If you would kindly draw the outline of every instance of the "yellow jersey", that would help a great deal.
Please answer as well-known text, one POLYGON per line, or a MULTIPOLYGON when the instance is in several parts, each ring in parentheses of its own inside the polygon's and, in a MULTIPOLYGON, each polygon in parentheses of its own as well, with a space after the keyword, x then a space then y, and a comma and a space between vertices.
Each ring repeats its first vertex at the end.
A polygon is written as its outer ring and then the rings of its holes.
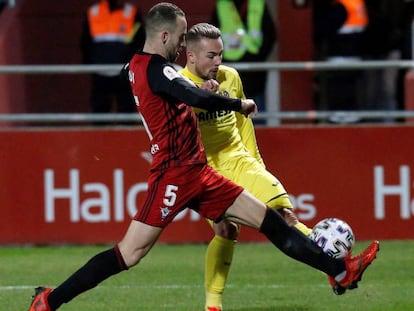
MULTIPOLYGON (((209 112, 205 110, 192 107, 197 115, 203 144, 206 152, 208 163, 219 172, 222 167, 222 165, 230 159, 236 158, 240 156, 245 156, 247 152, 264 166, 264 163, 257 147, 256 139, 252 120, 237 112, 231 111, 221 111, 209 112)), ((219 88, 217 92, 221 95, 233 98, 245 99, 242 82, 238 73, 235 69, 224 65, 220 65, 216 79, 219 84, 219 88)), ((179 71, 184 76, 194 82, 197 86, 201 86, 205 80, 193 74, 185 67, 179 71)))
MULTIPOLYGON (((206 152, 208 163, 220 174, 245 188, 257 198, 271 207, 276 208, 292 208, 291 203, 283 186, 275 176, 266 170, 265 166, 258 149, 252 120, 237 112, 229 111, 208 112, 204 110, 193 107, 198 117, 202 141, 206 152)), ((218 93, 225 96, 244 99, 245 97, 241 80, 237 71, 233 68, 221 65, 218 72, 216 79, 219 84, 218 93)), ((199 77, 193 74, 186 67, 180 71, 182 75, 195 83, 196 85, 201 86, 205 81, 199 77)))

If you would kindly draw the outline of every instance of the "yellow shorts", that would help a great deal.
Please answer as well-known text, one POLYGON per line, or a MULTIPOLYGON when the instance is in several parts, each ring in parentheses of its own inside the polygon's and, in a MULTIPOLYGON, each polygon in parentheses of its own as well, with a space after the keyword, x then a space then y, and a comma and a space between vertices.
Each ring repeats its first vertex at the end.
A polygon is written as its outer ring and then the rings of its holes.
POLYGON ((273 175, 254 158, 247 154, 229 158, 225 161, 221 161, 219 167, 212 166, 216 171, 237 184, 243 187, 261 201, 270 207, 277 209, 284 208, 293 208, 287 193, 280 181, 273 175))

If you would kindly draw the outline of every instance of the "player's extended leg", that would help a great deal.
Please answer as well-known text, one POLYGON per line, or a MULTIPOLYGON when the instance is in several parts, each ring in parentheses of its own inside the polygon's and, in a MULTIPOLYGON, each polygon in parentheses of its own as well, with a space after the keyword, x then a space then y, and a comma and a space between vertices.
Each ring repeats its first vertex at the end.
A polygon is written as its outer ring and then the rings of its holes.
POLYGON ((322 251, 323 250, 295 228, 290 227, 277 212, 270 208, 268 208, 251 194, 244 190, 227 210, 226 213, 229 219, 238 223, 247 225, 260 230, 273 244, 288 256, 319 270, 329 275, 335 291, 335 286, 345 289, 351 289, 356 288, 358 283, 361 279, 363 273, 368 266, 374 260, 379 249, 379 242, 375 241, 369 245, 365 251, 354 257, 347 257, 344 259, 334 259, 322 251))
POLYGON ((292 208, 275 208, 271 206, 267 205, 270 207, 274 209, 280 213, 280 214, 284 219, 290 226, 293 226, 305 235, 308 236, 312 233, 312 229, 308 227, 304 224, 300 222, 293 210, 292 208))
MULTIPOLYGON (((272 184, 272 188, 273 192, 269 191, 268 192, 276 194, 274 195, 276 196, 267 201, 264 201, 264 195, 259 192, 257 197, 254 192, 252 192, 258 199, 266 203, 267 206, 272 208, 280 213, 280 214, 289 225, 295 227, 305 235, 309 236, 312 230, 304 224, 300 222, 293 210, 293 207, 286 191, 281 183, 278 181, 272 184)), ((262 188, 269 187, 268 183, 262 181, 262 188)), ((267 178, 271 180, 272 176, 268 172, 267 178)), ((262 177, 266 181, 266 175, 262 177)))
POLYGON ((102 252, 91 258, 88 262, 54 290, 48 288, 43 290, 37 290, 29 311, 51 311, 56 310, 64 303, 68 302, 80 294, 88 290, 93 288, 103 281, 111 276, 119 273, 137 264, 150 250, 161 233, 163 228, 149 226, 133 219, 122 241, 113 248, 102 252))
POLYGON ((239 231, 239 226, 235 223, 224 220, 217 223, 210 222, 214 230, 215 234, 214 238, 210 242, 207 248, 205 259, 205 311, 218 311, 222 310, 222 297, 233 257, 235 243, 236 243, 239 231))

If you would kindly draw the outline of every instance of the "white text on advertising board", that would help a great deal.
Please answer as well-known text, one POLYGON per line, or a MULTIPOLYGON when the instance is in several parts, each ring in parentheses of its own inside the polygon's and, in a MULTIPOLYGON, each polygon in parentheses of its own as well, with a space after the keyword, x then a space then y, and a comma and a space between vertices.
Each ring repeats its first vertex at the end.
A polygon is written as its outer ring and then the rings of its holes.
POLYGON ((384 182, 386 173, 383 166, 374 166, 374 185, 375 217, 377 219, 384 219, 386 216, 386 207, 388 212, 396 212, 395 207, 399 209, 399 214, 401 219, 409 219, 414 213, 414 201, 411 201, 411 195, 410 190, 411 188, 410 167, 405 165, 399 166, 399 178, 398 182, 393 184, 384 182), (385 201, 386 196, 395 196, 400 198, 400 205, 398 206, 386 206, 385 201), (394 207, 394 210, 390 209, 394 207))
POLYGON ((113 172, 113 191, 112 195, 110 189, 106 184, 97 182, 80 184, 79 169, 71 169, 69 172, 69 181, 66 187, 59 188, 55 187, 54 170, 48 169, 44 171, 45 199, 45 218, 46 222, 55 222, 56 199, 67 200, 69 204, 69 213, 71 222, 78 222, 82 220, 89 222, 108 222, 112 220, 120 222, 126 220, 125 207, 128 214, 128 218, 132 217, 137 212, 136 199, 140 193, 147 191, 147 182, 142 182, 136 183, 127 189, 125 194, 124 183, 123 170, 117 168, 113 172), (96 193, 95 197, 81 201, 81 194, 86 194, 88 193, 96 193), (111 211, 111 202, 113 203, 111 211))
MULTIPOLYGON (((70 169, 68 175, 68 182, 63 186, 56 186, 55 179, 55 171, 51 169, 45 169, 44 175, 45 221, 51 223, 56 221, 56 208, 63 208, 68 209, 69 221, 74 223, 84 221, 92 223, 107 222, 113 221, 118 222, 122 222, 134 216, 138 210, 137 203, 137 199, 139 195, 146 195, 148 187, 147 182, 138 182, 130 186, 126 187, 124 181, 124 171, 121 169, 114 169, 112 176, 112 187, 102 182, 80 183, 80 169, 70 169), (88 195, 89 197, 82 200, 82 195, 88 195), (93 194, 93 198, 89 196, 93 194)), ((314 194, 289 195, 292 203, 299 218, 304 221, 313 219, 316 215, 316 208, 313 204, 314 200, 314 194)), ((179 221, 188 216, 190 221, 199 221, 200 217, 196 212, 186 209, 176 216, 174 221, 179 221)))

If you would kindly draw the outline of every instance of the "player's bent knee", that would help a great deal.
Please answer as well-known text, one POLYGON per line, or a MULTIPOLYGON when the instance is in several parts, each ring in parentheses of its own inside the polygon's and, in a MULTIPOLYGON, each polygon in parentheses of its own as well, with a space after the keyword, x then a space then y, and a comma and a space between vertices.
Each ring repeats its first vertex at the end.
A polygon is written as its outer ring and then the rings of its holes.
POLYGON ((228 221, 224 220, 220 222, 213 225, 215 233, 215 234, 219 236, 228 240, 237 240, 239 234, 240 228, 238 224, 228 221))
POLYGON ((120 252, 125 263, 128 268, 130 268, 138 264, 143 257, 148 253, 151 248, 150 246, 148 247, 131 249, 126 245, 121 242, 118 245, 120 252))
POLYGON ((267 207, 264 203, 260 201, 245 189, 236 199, 230 207, 226 211, 225 217, 228 221, 232 221, 238 224, 245 225, 251 227, 255 229, 259 229, 262 223, 266 213, 267 207))
POLYGON ((131 267, 139 263, 139 262, 150 250, 158 238, 161 233, 163 229, 145 224, 141 222, 133 220, 130 225, 125 235, 120 243, 118 244, 120 252, 127 266, 131 267))

